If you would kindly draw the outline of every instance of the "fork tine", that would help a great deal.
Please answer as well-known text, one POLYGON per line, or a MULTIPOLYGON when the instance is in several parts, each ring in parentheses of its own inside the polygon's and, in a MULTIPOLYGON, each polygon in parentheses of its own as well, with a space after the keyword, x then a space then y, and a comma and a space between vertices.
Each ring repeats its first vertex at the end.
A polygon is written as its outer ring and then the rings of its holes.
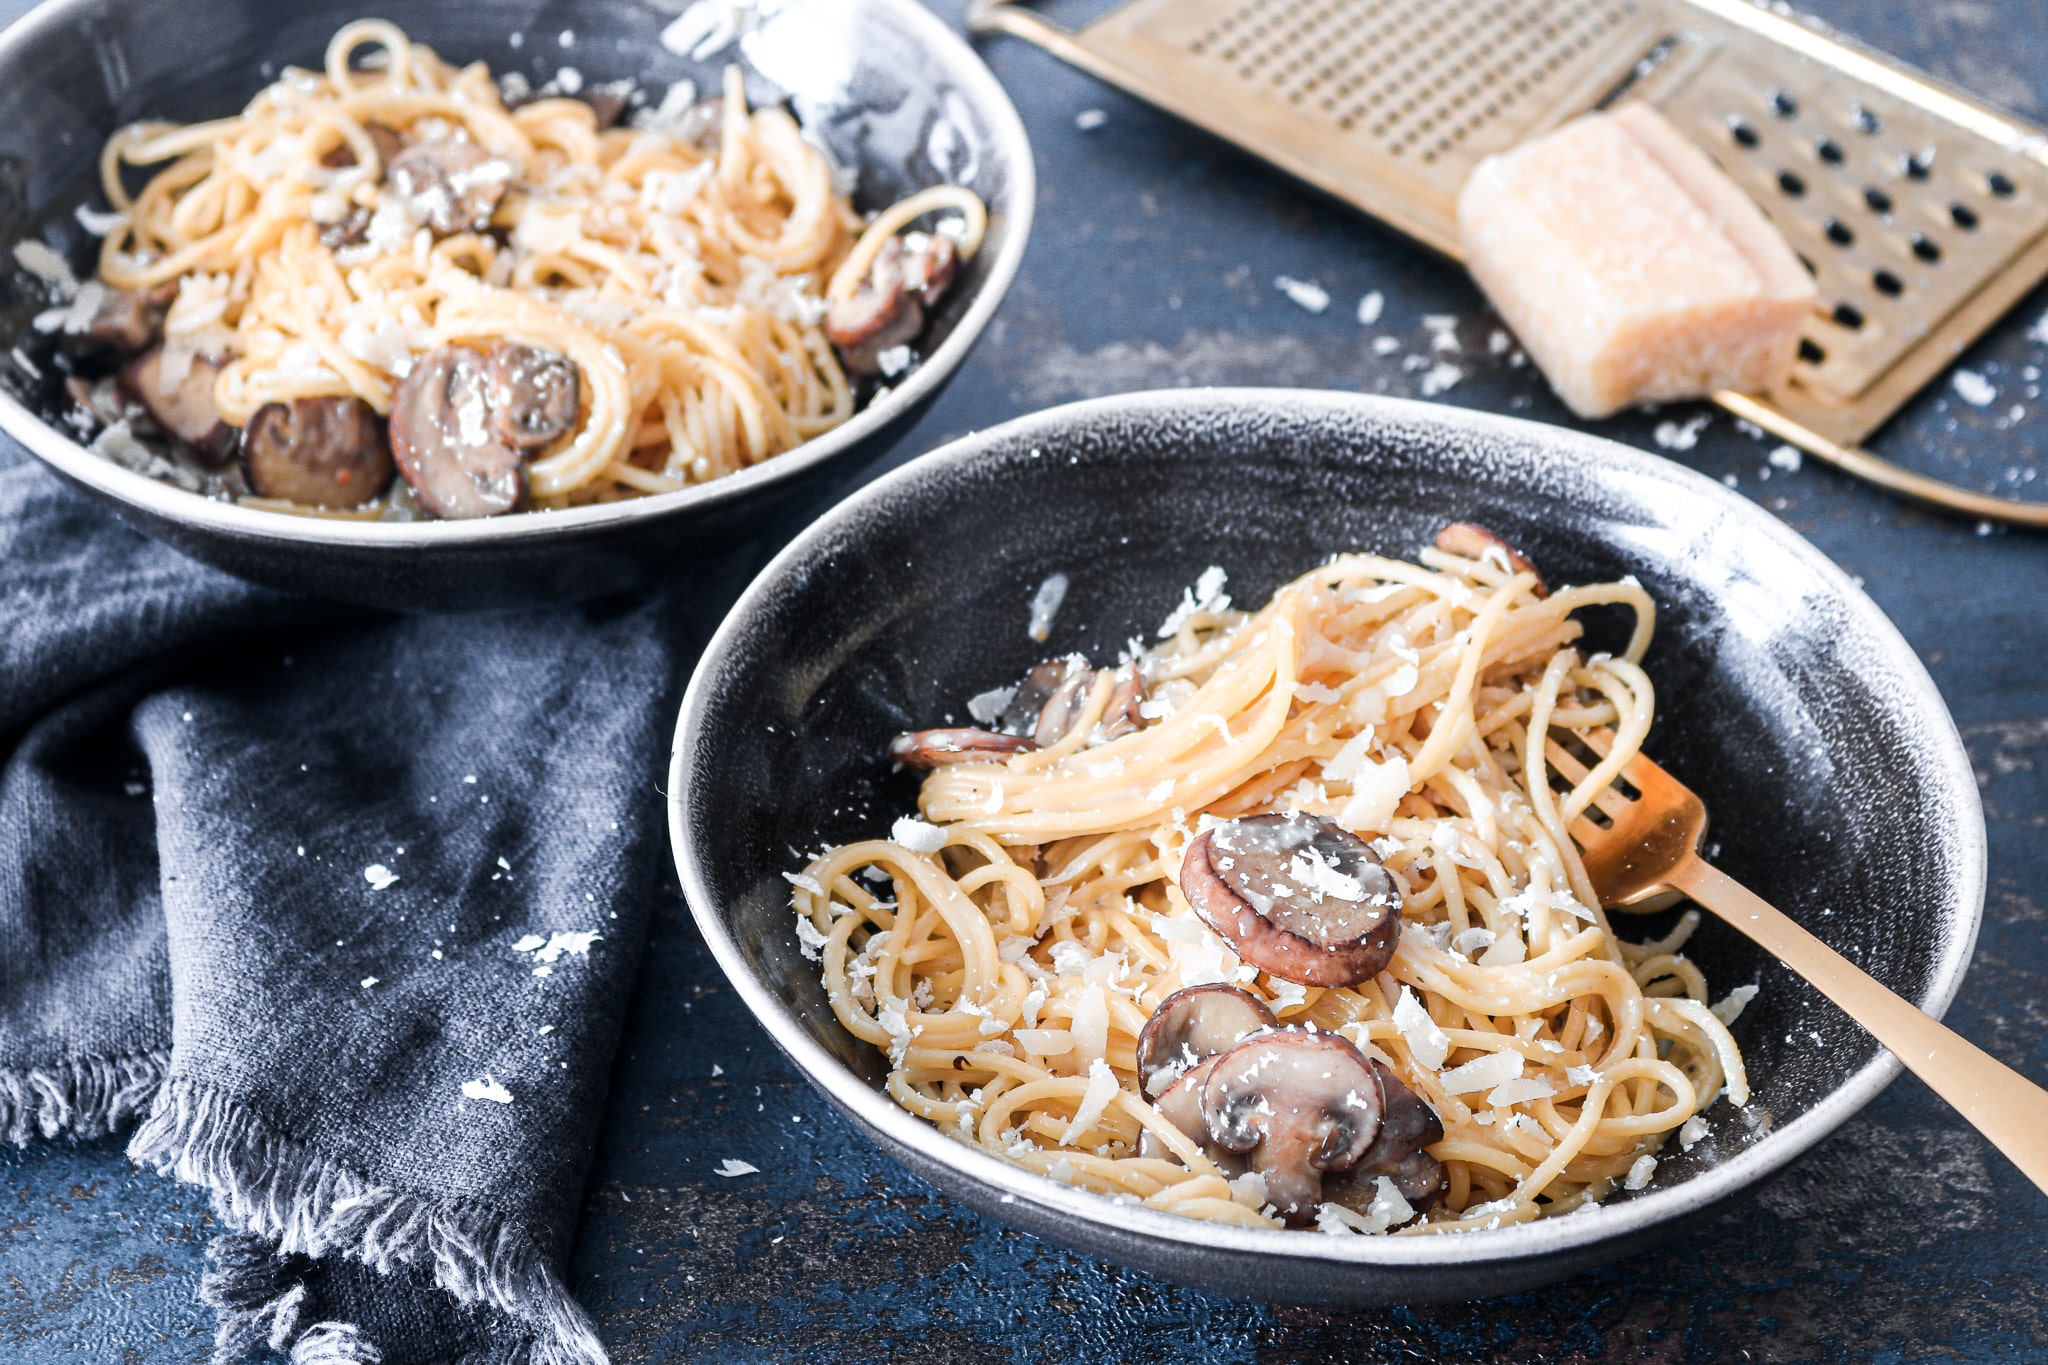
MULTIPOLYGON (((1640 791, 1649 790, 1654 784, 1671 782, 1668 774, 1640 752, 1628 759, 1622 766, 1621 775, 1640 791)), ((1611 751, 1614 733, 1610 727, 1600 727, 1579 733, 1579 738, 1604 759, 1611 751)))
POLYGON ((1582 815, 1567 826, 1567 833, 1584 850, 1590 850, 1598 846, 1603 837, 1612 832, 1594 823, 1582 815))

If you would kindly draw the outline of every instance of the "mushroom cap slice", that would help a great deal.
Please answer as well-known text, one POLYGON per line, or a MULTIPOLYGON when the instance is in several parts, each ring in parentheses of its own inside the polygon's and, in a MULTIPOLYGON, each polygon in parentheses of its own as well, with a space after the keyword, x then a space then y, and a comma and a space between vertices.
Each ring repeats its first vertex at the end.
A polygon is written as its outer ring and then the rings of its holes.
POLYGON ((1424 1148, 1443 1141, 1445 1133, 1439 1115, 1383 1063, 1375 1059, 1370 1062, 1381 1083, 1384 1105, 1380 1134, 1350 1169, 1325 1181, 1324 1198, 1364 1213, 1375 1197, 1378 1177, 1387 1177, 1418 1215, 1427 1213, 1444 1191, 1443 1165, 1424 1148))
POLYGON ((825 319, 825 328, 849 372, 865 375, 880 373, 880 353, 913 340, 924 328, 923 307, 906 282, 901 238, 890 238, 878 252, 868 274, 852 293, 832 302, 825 319))
POLYGON ((546 448, 577 428, 580 412, 580 370, 570 358, 552 350, 519 344, 502 344, 487 352, 487 397, 492 431, 504 442, 528 453, 546 448))
POLYGON ((914 233, 905 237, 904 274, 906 287, 918 296, 926 308, 933 306, 947 293, 957 276, 959 264, 958 246, 950 237, 936 233, 914 233))
POLYGON ((466 138, 445 138, 415 143, 392 157, 384 169, 387 191, 406 201, 415 219, 429 228, 435 237, 485 230, 505 193, 513 173, 509 163, 497 161, 486 149, 466 138))
MULTIPOLYGON (((1209 1139, 1206 1120, 1201 1109, 1201 1091, 1213 1062, 1212 1057, 1181 1076, 1151 1101, 1156 1110, 1199 1147, 1229 1177, 1241 1176, 1249 1167, 1242 1154, 1220 1148, 1209 1139)), ((1169 1148, 1148 1130, 1140 1132, 1139 1155, 1145 1158, 1172 1161, 1178 1159, 1169 1148)))
POLYGON ((1482 559, 1490 550, 1499 552, 1513 571, 1534 574, 1536 581, 1533 593, 1539 598, 1548 596, 1549 589, 1543 576, 1530 559, 1505 539, 1484 526, 1468 522, 1458 522, 1445 526, 1435 537, 1436 548, 1447 553, 1474 560, 1482 559))
POLYGON ((308 397, 267 404, 254 414, 242 432, 241 453, 251 488, 258 494, 312 506, 350 509, 375 500, 391 482, 395 466, 382 421, 367 403, 356 397, 308 397))
POLYGON ((1278 1022, 1268 1005, 1234 986, 1221 982, 1184 987, 1163 999, 1140 1032, 1136 1045, 1136 1063, 1142 1092, 1150 1095, 1168 1083, 1191 1075, 1204 1061, 1230 1050, 1247 1035, 1276 1027, 1278 1022))
POLYGON ((224 463, 234 450, 236 431, 222 419, 213 399, 214 383, 224 365, 204 356, 191 356, 189 366, 177 383, 168 385, 164 382, 164 347, 158 344, 131 360, 121 371, 122 385, 147 411, 152 420, 168 434, 193 451, 202 462, 216 466, 224 463))
POLYGON ((495 515, 516 509, 526 493, 526 475, 521 452, 498 436, 491 426, 486 355, 469 347, 447 346, 422 356, 394 392, 390 415, 390 442, 398 467, 423 507, 437 517, 460 519, 495 515))
POLYGON ((1144 728, 1147 722, 1139 708, 1148 697, 1144 681, 1134 664, 1125 664, 1116 674, 1116 685, 1107 702, 1094 737, 1097 743, 1106 743, 1144 728))
POLYGON ((1328 820, 1297 813, 1243 817, 1214 826, 1191 842, 1183 862, 1179 883, 1190 904, 1249 963, 1280 978, 1305 985, 1328 987, 1351 985, 1370 979, 1385 967, 1396 947, 1401 906, 1399 888, 1370 846, 1328 820))
POLYGON ((1360 1049, 1338 1035, 1289 1027, 1254 1035, 1214 1060, 1202 1087, 1201 1106, 1211 1141, 1223 1149, 1248 1154, 1251 1167, 1265 1178, 1268 1201, 1291 1226, 1311 1222, 1322 1200, 1323 1172, 1349 1169, 1373 1143, 1381 1126, 1384 1103, 1380 1079, 1360 1049))
POLYGON ((960 763, 1000 762, 1017 753, 1028 752, 1039 747, 1031 738, 970 728, 942 728, 899 734, 888 746, 888 755, 893 761, 909 768, 924 770, 960 763))

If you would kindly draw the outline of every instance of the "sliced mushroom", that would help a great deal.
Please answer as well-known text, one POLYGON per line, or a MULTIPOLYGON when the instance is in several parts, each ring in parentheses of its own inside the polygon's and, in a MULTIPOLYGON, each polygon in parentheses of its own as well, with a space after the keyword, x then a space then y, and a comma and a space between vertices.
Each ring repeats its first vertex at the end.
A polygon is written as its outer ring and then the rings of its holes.
POLYGON ((88 351, 110 351, 125 357, 141 352, 161 340, 164 314, 177 293, 177 284, 173 282, 150 289, 108 290, 92 318, 78 338, 88 351))
POLYGON ((1035 735, 1047 703, 1061 688, 1076 668, 1087 669, 1087 661, 1078 654, 1045 661, 1033 666, 1017 684, 997 721, 997 727, 1006 734, 1035 735))
POLYGON ((593 110, 598 130, 609 129, 617 125, 628 109, 630 89, 621 83, 617 85, 587 88, 576 96, 593 110))
POLYGON ((1092 690, 1095 674, 1085 661, 1076 657, 1063 682, 1047 699, 1041 709, 1031 735, 1040 747, 1050 747, 1067 737, 1081 718, 1092 690))
POLYGON ((1498 551, 1515 572, 1526 572, 1535 575, 1534 594, 1540 598, 1548 595, 1549 590, 1543 576, 1526 556, 1506 540, 1485 527, 1470 522, 1461 522, 1448 525, 1436 535, 1435 547, 1443 552, 1474 560, 1482 559, 1490 550, 1498 551))
POLYGON ((911 233, 905 236, 903 268, 906 288, 917 295, 925 308, 933 307, 949 290, 957 275, 959 263, 958 247, 952 239, 942 234, 911 233))
POLYGON ((522 452, 495 433, 490 418, 488 356, 474 348, 448 345, 421 358, 394 392, 390 416, 390 442, 398 467, 421 504, 436 517, 462 519, 495 515, 516 509, 527 491, 522 452))
POLYGON ((142 404, 154 422, 171 436, 192 450, 204 463, 217 466, 228 458, 234 448, 236 433, 221 417, 213 399, 214 383, 224 365, 204 356, 192 356, 184 374, 173 384, 165 384, 164 349, 159 344, 133 359, 121 371, 122 383, 132 397, 142 404))
POLYGON ((338 221, 321 226, 319 237, 322 244, 332 250, 360 244, 367 239, 368 229, 373 217, 371 210, 359 205, 351 205, 338 221))
MULTIPOLYGON (((369 120, 363 125, 375 148, 382 165, 388 169, 392 162, 406 147, 408 141, 402 132, 376 120, 369 120)), ((354 148, 348 142, 343 141, 323 154, 320 164, 331 169, 355 165, 357 160, 354 148)))
POLYGON ((1368 845, 1330 821, 1302 814, 1271 814, 1239 818, 1215 826, 1193 840, 1183 862, 1179 883, 1190 904, 1248 962, 1280 978, 1305 985, 1329 987, 1351 985, 1370 979, 1385 967, 1396 947, 1401 901, 1394 879, 1368 845))
POLYGON ((1384 1104, 1380 1131, 1372 1144, 1348 1170, 1324 1181, 1324 1199, 1364 1213, 1377 1195, 1378 1178, 1387 1177, 1418 1216, 1427 1213, 1444 1191, 1442 1164, 1424 1148, 1442 1141, 1445 1135, 1439 1115, 1387 1066, 1375 1059, 1370 1062, 1381 1084, 1384 1104))
POLYGON ((1230 1050, 1247 1035, 1278 1026, 1274 1014, 1264 1002, 1233 986, 1221 982, 1186 987, 1166 997, 1155 1010, 1139 1034, 1136 1045, 1136 1063, 1142 1091, 1148 1095, 1160 1092, 1207 1060, 1230 1050))
POLYGON ((1290 1225, 1311 1223, 1322 1200, 1323 1173, 1350 1168, 1374 1142, 1381 1126, 1384 1102, 1379 1079, 1360 1049, 1338 1035, 1289 1027, 1254 1035, 1213 1061, 1202 1089, 1201 1107, 1211 1141, 1227 1150, 1249 1155, 1251 1169, 1264 1176, 1268 1201, 1290 1225))
MULTIPOLYGON (((1243 1155, 1220 1147, 1210 1140, 1206 1121, 1201 1108, 1201 1090, 1215 1061, 1210 1058, 1176 1080, 1151 1101, 1157 1110, 1195 1144, 1230 1178, 1244 1173, 1249 1166, 1243 1155)), ((1166 1161, 1177 1159, 1169 1147, 1146 1129, 1140 1134, 1139 1156, 1166 1161)))
POLYGON ((494 159, 484 148, 465 138, 449 138, 417 143, 403 150, 387 164, 385 178, 389 192, 406 202, 416 220, 428 227, 436 237, 485 230, 504 195, 512 174, 511 164, 494 159))
POLYGON ((488 399, 491 430, 500 440, 528 452, 544 449, 575 429, 579 419, 580 371, 568 357, 549 349, 506 343, 488 352, 488 399))
POLYGON ((913 340, 924 328, 923 306, 906 284, 902 240, 892 237, 878 252, 868 274, 853 293, 833 302, 825 317, 825 328, 848 370, 861 375, 879 374, 881 353, 913 340))
POLYGON ((889 744, 888 753, 892 760, 908 768, 926 770, 958 763, 1000 762, 1014 754, 1033 750, 1039 747, 1031 738, 969 728, 943 728, 903 733, 889 744))
POLYGON ((1126 664, 1118 671, 1116 685, 1106 704, 1103 716, 1098 722, 1094 738, 1097 743, 1106 743, 1144 728, 1146 721, 1140 709, 1147 697, 1145 683, 1134 664, 1126 664))
POLYGON ((242 455, 251 488, 258 494, 312 506, 352 509, 374 500, 390 485, 395 465, 382 421, 368 404, 354 397, 310 397, 265 405, 253 415, 242 433, 242 455))

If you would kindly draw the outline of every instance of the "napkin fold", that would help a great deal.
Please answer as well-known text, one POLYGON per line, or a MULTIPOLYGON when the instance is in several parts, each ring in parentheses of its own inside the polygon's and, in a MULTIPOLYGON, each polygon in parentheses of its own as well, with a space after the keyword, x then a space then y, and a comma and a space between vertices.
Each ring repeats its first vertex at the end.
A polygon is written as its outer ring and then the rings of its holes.
POLYGON ((398 618, 270 592, 229 578, 129 532, 38 467, 0 472, 0 1129, 13 1141, 111 1133, 135 1121, 131 1158, 210 1191, 223 1227, 200 1292, 218 1311, 217 1360, 273 1347, 300 1365, 603 1361, 606 1353, 563 1275, 660 857, 658 776, 690 627, 652 598, 515 614, 398 618))

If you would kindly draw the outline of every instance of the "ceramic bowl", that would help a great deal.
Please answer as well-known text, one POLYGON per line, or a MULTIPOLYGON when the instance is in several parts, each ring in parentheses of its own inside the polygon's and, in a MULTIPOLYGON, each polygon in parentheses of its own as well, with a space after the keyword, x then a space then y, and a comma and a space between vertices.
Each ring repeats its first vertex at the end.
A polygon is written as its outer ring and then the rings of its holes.
MULTIPOLYGON (((1713 860, 1910 1000, 1939 1015, 1961 982, 1981 917, 1986 851, 1977 790, 1953 723, 1915 655, 1876 607, 1827 559, 1759 507, 1681 466, 1586 435, 1449 408, 1329 393, 1241 390, 1138 394, 1058 408, 957 441, 892 473, 830 511, 766 568, 710 643, 687 694, 677 729, 670 791, 672 839, 683 886, 705 938, 744 999, 802 1072, 885 1151, 965 1203, 1042 1237, 1205 1288, 1264 1299, 1362 1304, 1462 1299, 1523 1290, 1644 1247, 1756 1184, 1819 1142, 1883 1089, 1899 1065, 1828 1002, 1711 916, 1686 950, 1716 989, 1761 985, 1735 1026, 1756 1096, 1747 1110, 1710 1109, 1710 1134, 1686 1152, 1670 1143, 1650 1187, 1565 1218, 1464 1235, 1368 1237, 1224 1228, 1111 1201, 1031 1174, 946 1137, 884 1095, 882 1058, 839 1028, 794 934, 784 872, 798 870, 797 850, 876 834, 914 807, 913 775, 892 772, 883 745, 897 731, 965 718, 965 700, 1067 650, 1105 659, 1154 628, 1208 564, 1224 566, 1236 601, 1250 605, 1339 549, 1414 556, 1448 520, 1476 520, 1525 549, 1553 583, 1637 576, 1660 605, 1656 639, 1646 661, 1660 704, 1647 752, 1706 798, 1713 860), (1055 571, 1072 585, 1047 642, 1026 635, 1033 591, 1055 571)), ((1588 616, 1589 647, 1617 646, 1627 620, 1588 616)), ((1620 917, 1622 932, 1649 938, 1671 920, 1620 917)))
MULTIPOLYGON (((136 528, 241 576, 283 588, 411 610, 514 606, 623 589, 757 527, 830 465, 882 453, 958 369, 999 304, 1022 259, 1034 205, 1032 153, 1012 104, 975 53, 915 0, 785 0, 760 6, 760 27, 702 61, 663 46, 660 35, 681 7, 631 0, 440 0, 383 12, 451 61, 487 60, 494 72, 521 71, 537 86, 571 65, 591 84, 631 77, 657 96, 679 78, 715 92, 725 63, 740 60, 755 103, 783 98, 859 177, 856 205, 875 208, 932 183, 960 182, 978 191, 992 212, 986 244, 939 310, 922 344, 924 363, 841 428, 749 470, 680 492, 570 510, 451 522, 358 522, 278 513, 205 498, 120 467, 81 446, 65 424, 61 376, 45 363, 40 382, 0 354, 0 428, 136 528)), ((101 207, 95 165, 104 138, 136 118, 205 119, 235 112, 285 64, 317 67, 330 35, 369 10, 358 0, 51 0, 0 36, 0 310, 0 352, 48 344, 29 325, 46 296, 4 249, 32 236, 58 248, 87 276, 96 246, 72 215, 82 203, 101 207)))

